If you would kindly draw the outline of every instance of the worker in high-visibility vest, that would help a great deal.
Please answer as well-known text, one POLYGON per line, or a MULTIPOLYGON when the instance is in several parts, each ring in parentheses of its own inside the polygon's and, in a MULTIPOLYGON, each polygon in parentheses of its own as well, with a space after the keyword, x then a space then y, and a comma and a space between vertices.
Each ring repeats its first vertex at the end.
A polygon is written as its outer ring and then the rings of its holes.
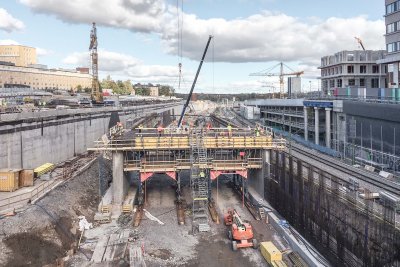
POLYGON ((203 170, 201 170, 199 175, 200 177, 201 178, 205 178, 205 174, 203 170))
POLYGON ((232 126, 229 124, 228 124, 227 128, 228 130, 228 134, 230 138, 232 135, 232 126))

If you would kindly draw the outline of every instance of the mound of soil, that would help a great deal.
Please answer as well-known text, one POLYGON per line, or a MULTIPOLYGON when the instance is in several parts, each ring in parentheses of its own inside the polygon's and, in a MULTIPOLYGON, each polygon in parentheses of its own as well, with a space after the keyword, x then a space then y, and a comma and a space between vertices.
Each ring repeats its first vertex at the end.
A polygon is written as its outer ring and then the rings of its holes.
POLYGON ((11 266, 15 267, 24 266, 43 266, 43 263, 48 263, 55 262, 56 259, 62 257, 65 253, 64 249, 58 245, 52 242, 46 240, 42 238, 39 234, 31 233, 16 233, 18 234, 11 235, 5 238, 3 241, 12 252, 13 257, 9 258, 5 266, 11 266))

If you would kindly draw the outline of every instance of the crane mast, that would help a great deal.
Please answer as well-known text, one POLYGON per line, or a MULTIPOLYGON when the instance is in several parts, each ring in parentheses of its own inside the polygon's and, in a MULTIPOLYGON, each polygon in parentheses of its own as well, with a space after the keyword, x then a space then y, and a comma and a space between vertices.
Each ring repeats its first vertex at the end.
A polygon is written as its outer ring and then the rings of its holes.
POLYGON ((97 47, 98 43, 97 38, 97 32, 96 25, 93 21, 93 24, 90 36, 90 43, 89 47, 91 58, 92 80, 92 85, 91 98, 93 103, 101 103, 103 102, 103 98, 100 89, 100 87, 98 75, 98 56, 97 47))

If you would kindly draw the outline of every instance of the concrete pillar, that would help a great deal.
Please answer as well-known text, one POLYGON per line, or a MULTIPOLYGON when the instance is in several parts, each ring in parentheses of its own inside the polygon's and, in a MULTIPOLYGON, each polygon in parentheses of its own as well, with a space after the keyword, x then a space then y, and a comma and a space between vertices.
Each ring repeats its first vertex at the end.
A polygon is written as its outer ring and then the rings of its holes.
POLYGON ((303 107, 304 109, 304 137, 307 142, 308 140, 308 109, 307 107, 303 107))
POLYGON ((122 152, 113 152, 113 170, 112 168, 113 174, 113 204, 118 204, 116 205, 122 204, 128 189, 128 183, 125 177, 124 178, 123 165, 124 160, 122 152))
POLYGON ((329 108, 325 108, 325 127, 326 131, 325 129, 326 138, 325 136, 326 143, 326 147, 331 148, 331 110, 333 109, 329 108))
POLYGON ((398 77, 399 69, 399 65, 396 63, 394 63, 393 66, 393 82, 396 83, 395 88, 399 88, 399 75, 398 77))
POLYGON ((314 107, 315 113, 315 144, 319 145, 319 111, 318 107, 314 107))

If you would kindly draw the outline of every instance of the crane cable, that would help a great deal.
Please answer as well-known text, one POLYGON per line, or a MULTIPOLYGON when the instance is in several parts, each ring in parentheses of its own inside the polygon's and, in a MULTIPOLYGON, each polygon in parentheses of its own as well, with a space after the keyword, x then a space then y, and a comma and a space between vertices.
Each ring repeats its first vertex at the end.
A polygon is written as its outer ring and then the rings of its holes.
POLYGON ((177 40, 178 56, 179 60, 178 65, 179 72, 178 91, 180 91, 181 84, 182 78, 182 45, 183 25, 183 0, 177 0, 176 6, 177 10, 177 40), (181 9, 179 8, 181 5, 181 9))

